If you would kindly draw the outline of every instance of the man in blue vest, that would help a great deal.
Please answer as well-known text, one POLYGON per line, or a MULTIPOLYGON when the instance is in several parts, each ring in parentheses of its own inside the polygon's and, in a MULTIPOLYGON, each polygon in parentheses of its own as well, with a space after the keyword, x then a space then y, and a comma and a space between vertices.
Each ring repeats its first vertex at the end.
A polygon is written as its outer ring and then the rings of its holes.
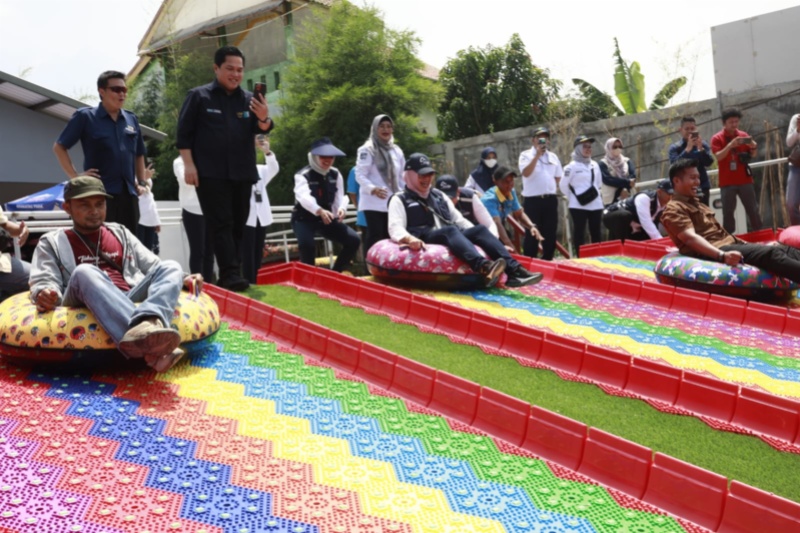
POLYGON ((608 228, 610 241, 619 239, 623 241, 627 239, 639 241, 662 238, 658 226, 662 212, 673 195, 673 189, 670 180, 665 179, 660 181, 655 191, 641 192, 633 196, 617 202, 611 205, 604 211, 603 220, 604 225, 608 228))
POLYGON ((419 250, 427 243, 447 246, 454 255, 469 265, 472 270, 483 275, 485 286, 492 287, 504 271, 508 274, 507 287, 518 287, 538 283, 542 278, 542 274, 529 272, 513 258, 498 239, 483 225, 474 225, 465 219, 448 198, 439 190, 431 187, 435 173, 427 156, 415 152, 406 162, 404 176, 406 186, 404 190, 394 195, 389 202, 388 230, 393 241, 407 245, 413 250, 419 250), (487 260, 476 250, 475 245, 480 246, 492 260, 487 260))

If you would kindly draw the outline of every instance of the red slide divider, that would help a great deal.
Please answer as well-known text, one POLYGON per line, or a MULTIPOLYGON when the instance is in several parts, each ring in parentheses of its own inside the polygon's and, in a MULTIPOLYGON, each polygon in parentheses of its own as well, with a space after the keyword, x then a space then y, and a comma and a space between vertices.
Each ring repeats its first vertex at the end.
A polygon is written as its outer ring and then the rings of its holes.
MULTIPOLYGON (((542 366, 599 385, 609 394, 634 396, 650 402, 656 408, 669 411, 673 408, 699 417, 717 429, 733 426, 746 433, 753 433, 778 449, 800 453, 800 402, 749 389, 655 361, 633 357, 627 354, 551 333, 546 333, 512 321, 506 322, 419 295, 406 293, 409 302, 407 315, 403 305, 401 315, 393 318, 418 325, 425 330, 447 335, 455 341, 478 346, 489 353, 513 356, 523 365, 542 366)), ((374 283, 331 274, 332 278, 327 281, 325 293, 333 295, 344 293, 353 295, 349 302, 392 316, 374 283), (367 282, 371 287, 362 291, 358 286, 367 282), (343 282, 348 288, 343 292, 336 287, 343 282), (364 296, 366 303, 357 299, 358 293, 364 296)), ((405 373, 397 381, 400 367, 396 367, 392 386, 411 391, 414 387, 407 382, 405 373)), ((416 391, 418 402, 425 404, 432 399, 432 385, 423 391, 416 391)), ((277 314, 272 317, 273 329, 277 326, 279 337, 284 319, 277 314)), ((358 362, 353 362, 346 366, 351 374, 358 362)), ((297 269, 312 269, 307 266, 295 263, 297 269)), ((283 344, 295 343, 298 339, 287 339, 283 344)), ((709 302, 723 297, 710 296, 709 302)), ((399 291, 385 286, 384 296, 388 290, 399 291)), ((297 279, 311 279, 306 276, 297 279)))
MULTIPOLYGON (((726 478, 660 453, 653 454, 652 450, 515 398, 405 358, 259 302, 251 300, 244 308, 248 317, 272 317, 258 325, 269 327, 267 337, 282 345, 290 344, 299 352, 379 386, 389 384, 390 391, 475 428, 570 469, 640 500, 645 508, 649 504, 706 528, 724 533, 759 533, 765 531, 792 531, 800 521, 800 505, 735 481, 728 490, 726 478)), ((228 305, 233 301, 232 310, 240 316, 242 308, 236 294, 210 286, 208 292, 218 303, 224 320, 229 320, 228 305)))

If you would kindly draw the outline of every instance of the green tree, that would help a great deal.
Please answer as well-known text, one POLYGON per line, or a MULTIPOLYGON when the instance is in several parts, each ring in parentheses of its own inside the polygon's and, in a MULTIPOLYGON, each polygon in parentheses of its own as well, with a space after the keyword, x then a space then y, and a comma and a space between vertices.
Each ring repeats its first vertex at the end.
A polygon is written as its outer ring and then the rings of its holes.
POLYGON ((648 110, 655 110, 663 108, 686 83, 686 77, 676 78, 668 82, 656 95, 648 108, 645 99, 645 81, 638 62, 628 63, 622 58, 617 38, 614 38, 614 57, 616 64, 614 75, 616 96, 622 107, 617 106, 612 97, 584 80, 576 78, 572 80, 587 101, 590 106, 601 110, 609 116, 619 116, 638 113, 648 110))
POLYGON ((390 30, 386 27, 378 10, 370 6, 360 8, 346 0, 335 4, 327 13, 306 24, 296 44, 296 54, 286 74, 281 102, 282 111, 270 140, 281 165, 281 174, 269 187, 270 201, 276 205, 294 203, 292 175, 307 164, 307 154, 311 141, 326 135, 348 155, 336 161, 336 165, 345 175, 354 162, 357 148, 368 138, 373 116, 383 113, 388 114, 395 120, 395 139, 407 154, 425 149, 434 139, 418 130, 419 115, 425 109, 434 109, 438 101, 438 87, 418 73, 424 64, 415 56, 419 41, 412 32, 390 30))
POLYGON ((450 60, 441 71, 440 80, 445 94, 438 113, 438 123, 441 135, 446 141, 530 125, 539 122, 544 118, 548 103, 557 97, 562 82, 550 78, 549 71, 535 66, 518 34, 514 34, 505 47, 487 46, 483 48, 470 48, 459 51, 456 58, 450 60))

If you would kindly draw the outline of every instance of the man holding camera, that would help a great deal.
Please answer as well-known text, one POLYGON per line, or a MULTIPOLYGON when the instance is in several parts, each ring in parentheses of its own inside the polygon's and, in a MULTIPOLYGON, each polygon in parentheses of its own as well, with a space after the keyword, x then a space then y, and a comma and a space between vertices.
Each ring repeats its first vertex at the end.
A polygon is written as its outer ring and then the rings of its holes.
POLYGON ((709 144, 702 139, 697 128, 695 117, 685 116, 681 118, 680 132, 682 140, 672 144, 669 148, 669 158, 670 164, 675 163, 679 159, 690 159, 695 160, 699 163, 697 167, 700 175, 700 186, 702 193, 699 200, 708 207, 710 204, 710 183, 707 172, 707 168, 711 166, 714 161, 709 144))
MULTIPOLYGON (((532 148, 520 154, 518 164, 522 179, 523 208, 526 215, 539 230, 542 240, 542 260, 552 260, 555 252, 558 227, 558 201, 557 194, 559 181, 563 175, 563 168, 556 154, 549 151, 550 137, 549 128, 540 127, 532 132, 532 148)), ((523 245, 524 255, 531 257, 537 257, 539 246, 539 240, 533 235, 526 233, 523 245)))
POLYGON ((723 226, 726 231, 732 234, 737 230, 734 216, 737 200, 737 195, 741 199, 751 225, 751 231, 758 231, 762 225, 754 187, 754 183, 751 170, 748 164, 757 152, 757 143, 745 132, 738 129, 742 113, 737 109, 732 108, 722 111, 722 117, 723 129, 711 138, 711 148, 718 162, 723 216, 723 226))

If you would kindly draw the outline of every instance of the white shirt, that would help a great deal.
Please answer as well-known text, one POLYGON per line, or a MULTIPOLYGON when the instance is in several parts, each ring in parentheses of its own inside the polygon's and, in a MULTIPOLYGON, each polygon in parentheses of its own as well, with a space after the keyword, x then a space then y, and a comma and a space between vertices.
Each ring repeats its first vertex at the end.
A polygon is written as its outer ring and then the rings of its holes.
POLYGON ((202 216, 202 212, 197 195, 195 186, 187 185, 185 181, 184 170, 184 164, 183 160, 179 155, 173 162, 173 171, 178 182, 179 188, 178 194, 180 207, 190 213, 202 216))
MULTIPOLYGON (((295 174, 294 179, 295 183, 294 192, 296 200, 301 206, 312 214, 318 217, 317 212, 321 208, 311 193, 307 179, 302 173, 295 174)), ((349 198, 344 192, 343 177, 337 168, 331 166, 331 170, 335 171, 337 176, 337 190, 331 207, 331 211, 334 216, 338 216, 338 210, 342 209, 346 210, 349 204, 349 198)))
POLYGON ((634 198, 634 203, 640 223, 638 224, 634 221, 630 222, 634 233, 640 228, 644 230, 651 239, 660 239, 662 236, 654 222, 655 217, 666 207, 662 206, 656 197, 657 206, 656 211, 652 216, 650 212, 651 201, 648 195, 641 193, 634 198))
POLYGON ((384 187, 389 189, 389 195, 403 190, 405 186, 403 175, 405 164, 405 160, 402 150, 395 144, 390 155, 394 164, 398 190, 392 191, 389 184, 385 182, 373 160, 373 157, 366 145, 362 145, 357 151, 356 172, 356 180, 359 184, 360 190, 358 210, 363 211, 372 211, 387 212, 388 198, 382 199, 370 193, 374 188, 384 187))
POLYGON ((269 226, 273 222, 273 218, 267 193, 266 188, 269 183, 278 173, 280 168, 274 152, 270 152, 270 154, 265 154, 265 165, 256 165, 260 179, 252 186, 249 214, 246 225, 252 227, 257 227, 257 222, 263 227, 269 226), (256 202, 256 192, 259 192, 261 196, 261 202, 256 202))
POLYGON ((156 204, 152 190, 153 181, 149 178, 146 182, 146 191, 137 197, 138 199, 140 215, 138 223, 143 226, 152 227, 156 227, 161 225, 160 217, 159 217, 156 204))
POLYGON ((598 163, 592 160, 588 165, 583 163, 572 161, 564 168, 564 175, 560 183, 560 189, 569 198, 569 203, 568 207, 571 209, 594 210, 601 210, 604 208, 600 194, 601 190, 602 180, 601 172, 598 163), (586 191, 589 187, 594 186, 598 192, 598 196, 586 205, 581 205, 569 189, 570 184, 577 194, 581 194, 586 191), (592 181, 592 172, 594 175, 594 181, 592 181))
POLYGON ((471 189, 480 195, 484 194, 485 192, 475 180, 471 174, 467 179, 465 184, 463 188, 471 189))
POLYGON ((498 229, 493 219, 485 206, 476 193, 471 199, 463 197, 461 197, 461 201, 464 201, 472 203, 474 215, 479 224, 487 227, 494 236, 499 238, 498 229))
MULTIPOLYGON (((396 242, 401 242, 403 238, 412 235, 406 230, 407 222, 407 217, 405 207, 402 200, 397 195, 393 195, 388 205, 388 232, 391 239, 396 242)), ((447 202, 451 218, 456 226, 460 229, 464 230, 473 227, 473 224, 462 215, 455 207, 451 200, 447 202)), ((433 216, 435 229, 441 228, 442 223, 438 216, 433 216)), ((433 189, 429 194, 434 194, 433 189)))
POLYGON ((556 178, 562 178, 564 173, 561 162, 555 153, 547 151, 540 157, 531 173, 528 177, 523 176, 522 172, 531 162, 534 158, 536 153, 536 148, 532 148, 521 153, 519 159, 518 165, 522 179, 522 197, 540 196, 547 194, 557 194, 556 178))

